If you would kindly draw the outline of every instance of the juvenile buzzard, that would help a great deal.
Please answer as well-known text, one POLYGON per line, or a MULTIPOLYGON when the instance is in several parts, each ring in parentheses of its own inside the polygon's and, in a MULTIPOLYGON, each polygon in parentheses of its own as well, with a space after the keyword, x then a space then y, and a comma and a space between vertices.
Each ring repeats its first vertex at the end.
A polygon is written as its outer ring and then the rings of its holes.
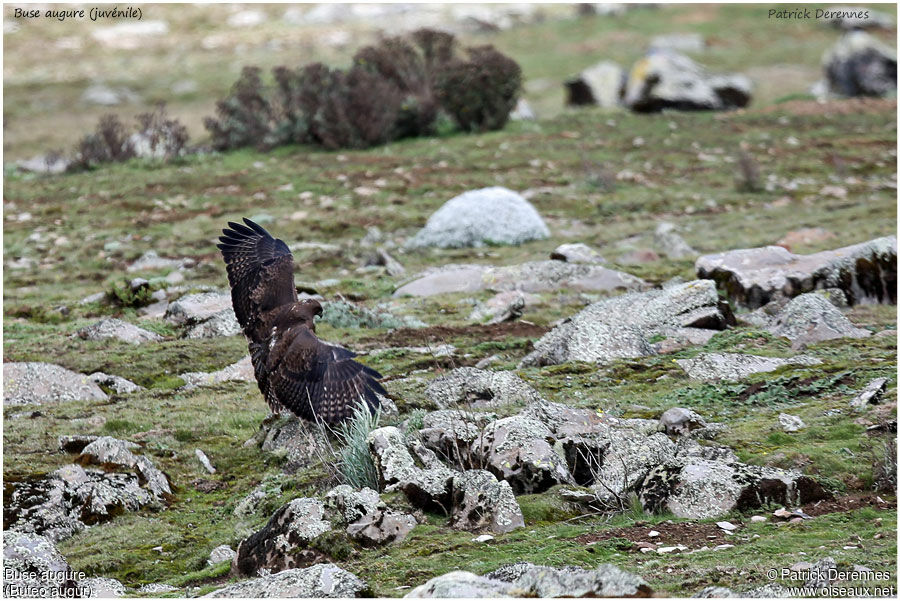
POLYGON ((336 423, 348 419, 361 402, 373 413, 379 405, 378 395, 388 395, 378 380, 382 374, 353 360, 355 353, 320 341, 315 335, 314 316, 323 313, 319 301, 308 299, 299 302, 293 279, 293 258, 286 244, 281 240, 275 239, 261 226, 245 218, 245 225, 229 222, 218 245, 225 260, 235 314, 248 340, 251 358, 259 388, 272 411, 278 413, 284 408, 305 419, 336 423))

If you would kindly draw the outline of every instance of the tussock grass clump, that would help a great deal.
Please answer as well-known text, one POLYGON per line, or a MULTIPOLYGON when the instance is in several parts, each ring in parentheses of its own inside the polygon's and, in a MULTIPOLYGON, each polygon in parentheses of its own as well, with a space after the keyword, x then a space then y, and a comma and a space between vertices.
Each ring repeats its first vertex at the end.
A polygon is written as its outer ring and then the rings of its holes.
POLYGON ((381 415, 380 409, 372 413, 361 403, 356 409, 352 418, 339 426, 336 432, 342 446, 339 455, 338 469, 343 481, 357 489, 367 487, 378 490, 378 480, 374 464, 369 451, 366 439, 370 432, 378 428, 381 415))

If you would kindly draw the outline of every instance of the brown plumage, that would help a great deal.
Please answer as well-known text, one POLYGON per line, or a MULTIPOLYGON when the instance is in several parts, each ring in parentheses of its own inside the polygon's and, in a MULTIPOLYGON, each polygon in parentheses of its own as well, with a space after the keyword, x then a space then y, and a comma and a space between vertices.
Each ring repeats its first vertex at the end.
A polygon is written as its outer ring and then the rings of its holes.
POLYGON ((336 423, 348 419, 361 402, 373 413, 379 405, 378 395, 388 395, 377 379, 382 378, 378 372, 353 360, 356 354, 343 348, 324 343, 315 336, 314 317, 323 313, 319 302, 309 299, 298 301, 293 276, 293 258, 286 244, 274 238, 259 225, 245 218, 245 225, 229 222, 218 245, 225 260, 235 314, 248 339, 252 363, 260 390, 273 412, 279 412, 284 408, 305 419, 336 423))

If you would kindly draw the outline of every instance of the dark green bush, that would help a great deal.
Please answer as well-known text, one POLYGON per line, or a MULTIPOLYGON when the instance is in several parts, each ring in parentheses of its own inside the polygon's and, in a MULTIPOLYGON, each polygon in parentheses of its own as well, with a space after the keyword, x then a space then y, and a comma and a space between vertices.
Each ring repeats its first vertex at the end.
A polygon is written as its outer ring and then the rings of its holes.
POLYGON ((218 150, 225 150, 248 146, 265 147, 270 143, 274 127, 273 118, 273 110, 267 98, 260 75, 261 70, 257 67, 244 67, 240 77, 233 87, 229 96, 216 104, 217 118, 208 117, 204 119, 204 125, 211 134, 213 147, 218 150))
POLYGON ((469 48, 469 60, 453 59, 441 69, 436 85, 438 97, 443 108, 450 114, 461 129, 468 131, 483 131, 500 129, 506 124, 510 113, 516 105, 521 86, 521 70, 516 62, 490 46, 469 48))

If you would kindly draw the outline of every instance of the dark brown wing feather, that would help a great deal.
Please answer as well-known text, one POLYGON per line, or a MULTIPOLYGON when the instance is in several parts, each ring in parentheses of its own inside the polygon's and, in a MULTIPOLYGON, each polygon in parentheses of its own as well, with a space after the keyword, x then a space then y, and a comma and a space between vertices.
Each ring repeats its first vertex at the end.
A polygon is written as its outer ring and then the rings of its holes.
POLYGON ((387 396, 387 392, 377 380, 382 374, 353 360, 356 355, 348 350, 323 343, 307 328, 298 325, 284 334, 291 337, 290 343, 283 345, 276 344, 270 354, 268 383, 278 401, 297 415, 309 420, 319 419, 330 424, 341 422, 351 416, 362 402, 372 413, 380 406, 378 395, 387 396))
POLYGON ((281 239, 275 239, 262 227, 245 217, 245 225, 233 222, 228 223, 230 229, 224 229, 218 247, 221 251, 225 261, 232 294, 232 304, 238 321, 247 335, 253 339, 255 327, 262 313, 279 306, 298 300, 293 277, 293 258, 286 244, 281 239))

